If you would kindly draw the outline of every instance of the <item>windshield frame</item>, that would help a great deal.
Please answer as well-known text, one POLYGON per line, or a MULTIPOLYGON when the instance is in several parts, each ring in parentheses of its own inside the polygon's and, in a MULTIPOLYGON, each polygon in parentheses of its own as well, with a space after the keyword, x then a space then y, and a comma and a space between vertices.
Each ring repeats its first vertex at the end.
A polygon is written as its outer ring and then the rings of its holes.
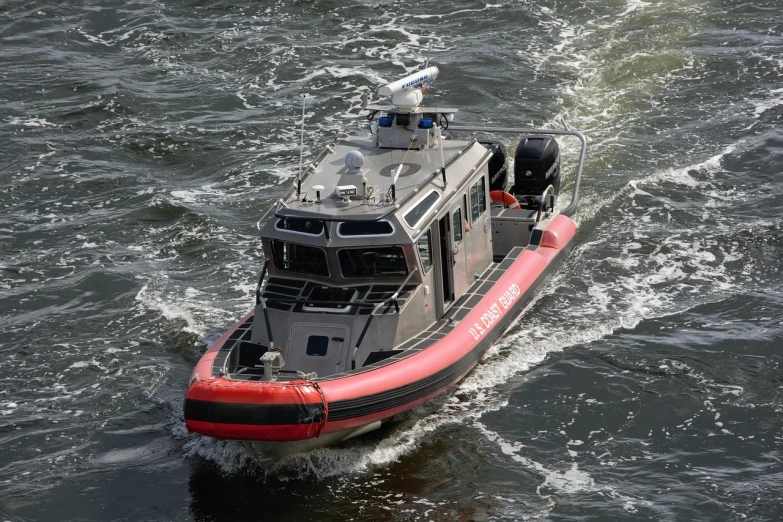
POLYGON ((341 276, 346 279, 377 278, 386 278, 406 277, 410 272, 404 249, 401 245, 384 245, 382 246, 350 248, 342 248, 337 251, 338 264, 341 276), (383 255, 383 251, 392 255, 399 254, 404 265, 404 269, 392 274, 372 273, 368 272, 357 275, 346 275, 344 260, 351 261, 351 265, 355 266, 354 271, 358 271, 363 267, 366 271, 369 268, 362 258, 363 254, 357 252, 371 253, 374 251, 378 251, 372 262, 374 266, 380 256, 383 255))
POLYGON ((269 242, 272 255, 272 260, 276 269, 289 273, 296 273, 319 277, 331 277, 331 269, 326 250, 320 247, 287 241, 279 239, 270 239, 269 242), (310 249, 319 253, 323 257, 319 262, 318 268, 325 267, 325 273, 316 271, 306 268, 298 269, 282 266, 284 254, 282 250, 286 246, 293 246, 297 248, 310 249))

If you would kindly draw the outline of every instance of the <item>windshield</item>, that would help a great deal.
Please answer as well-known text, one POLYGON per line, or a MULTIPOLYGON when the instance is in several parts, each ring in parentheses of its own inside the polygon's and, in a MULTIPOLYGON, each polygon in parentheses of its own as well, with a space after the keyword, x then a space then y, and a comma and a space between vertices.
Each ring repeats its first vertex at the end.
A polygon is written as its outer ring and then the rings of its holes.
POLYGON ((280 218, 276 224, 276 228, 280 230, 287 230, 299 233, 317 236, 322 235, 324 228, 324 222, 322 221, 310 220, 298 218, 280 218))
POLYGON ((325 251, 319 248, 276 240, 271 240, 271 245, 275 266, 279 269, 308 274, 323 276, 329 276, 328 266, 325 251))
POLYGON ((408 274, 407 266, 402 248, 398 246, 386 247, 359 249, 345 249, 338 252, 339 259, 343 276, 347 278, 354 277, 393 277, 404 276, 408 274))
POLYGON ((338 225, 338 235, 345 236, 367 236, 392 235, 394 230, 391 224, 387 221, 360 221, 356 222, 343 222, 338 225))

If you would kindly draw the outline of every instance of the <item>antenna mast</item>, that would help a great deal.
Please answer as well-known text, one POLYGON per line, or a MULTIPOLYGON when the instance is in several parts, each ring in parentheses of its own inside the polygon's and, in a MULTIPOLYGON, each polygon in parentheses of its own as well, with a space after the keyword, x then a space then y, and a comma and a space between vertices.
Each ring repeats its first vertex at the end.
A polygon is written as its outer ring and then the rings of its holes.
MULTIPOLYGON (((443 182, 445 187, 447 183, 446 178, 446 171, 444 154, 443 147, 443 140, 440 127, 438 126, 436 130, 440 152, 441 162, 441 171, 443 182)), ((426 57, 425 70, 429 67, 430 56, 432 47, 432 40, 430 39, 428 43, 427 58, 426 57)), ((399 175, 399 169, 398 172, 399 175)))
POLYGON ((304 136, 305 114, 305 104, 306 94, 302 94, 302 115, 301 130, 300 153, 300 160, 299 169, 297 177, 297 198, 299 198, 301 193, 301 181, 303 166, 303 148, 304 136))

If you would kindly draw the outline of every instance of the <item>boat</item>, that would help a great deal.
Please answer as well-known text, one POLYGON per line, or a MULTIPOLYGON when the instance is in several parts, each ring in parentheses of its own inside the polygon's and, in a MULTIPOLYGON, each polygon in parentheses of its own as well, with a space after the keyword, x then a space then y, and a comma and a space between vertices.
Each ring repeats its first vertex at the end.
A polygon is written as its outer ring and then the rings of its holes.
POLYGON ((564 129, 491 128, 453 125, 458 109, 425 106, 423 98, 440 71, 429 64, 422 70, 379 88, 378 95, 391 103, 369 105, 365 94, 361 103, 371 127, 365 135, 338 134, 305 169, 301 160, 296 182, 257 224, 264 255, 255 297, 255 306, 206 351, 191 374, 184 402, 184 417, 188 432, 215 438, 245 441, 260 452, 281 455, 344 441, 378 429, 383 423, 446 392, 468 374, 531 301, 572 249, 577 230, 574 220, 586 143, 580 132, 564 129), (576 137, 580 143, 569 199, 561 194, 561 161, 558 137, 576 137), (519 135, 510 177, 508 150, 497 134, 519 135), (476 133, 468 141, 446 135, 476 133))

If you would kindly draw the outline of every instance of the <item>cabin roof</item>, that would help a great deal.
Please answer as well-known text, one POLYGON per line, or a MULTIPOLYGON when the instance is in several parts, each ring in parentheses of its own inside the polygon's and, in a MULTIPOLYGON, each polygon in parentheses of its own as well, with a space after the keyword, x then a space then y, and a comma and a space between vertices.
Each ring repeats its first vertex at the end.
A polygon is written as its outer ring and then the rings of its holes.
POLYGON ((480 154, 469 154, 471 158, 467 164, 457 166, 461 158, 475 145, 475 141, 443 140, 443 155, 447 169, 447 184, 444 189, 440 172, 441 166, 441 153, 438 147, 422 150, 387 149, 375 148, 375 138, 354 136, 338 140, 330 146, 327 153, 314 169, 308 169, 309 175, 303 178, 300 199, 293 197, 277 212, 277 216, 304 217, 339 221, 362 220, 377 220, 404 206, 419 192, 424 192, 429 184, 436 188, 443 197, 448 197, 457 187, 465 177, 472 174, 472 169, 487 150, 479 145, 480 154), (362 194, 362 177, 367 178, 367 187, 373 190, 374 201, 366 202, 359 198, 345 202, 341 199, 331 197, 337 186, 356 185, 358 194, 362 194), (349 174, 345 161, 346 153, 359 150, 365 158, 360 174, 349 174), (391 185, 393 174, 402 162, 403 167, 396 183, 396 202, 382 202, 391 185), (325 188, 321 193, 321 203, 316 203, 316 191, 311 187, 320 185, 325 188), (454 163, 455 168, 448 168, 454 163))

